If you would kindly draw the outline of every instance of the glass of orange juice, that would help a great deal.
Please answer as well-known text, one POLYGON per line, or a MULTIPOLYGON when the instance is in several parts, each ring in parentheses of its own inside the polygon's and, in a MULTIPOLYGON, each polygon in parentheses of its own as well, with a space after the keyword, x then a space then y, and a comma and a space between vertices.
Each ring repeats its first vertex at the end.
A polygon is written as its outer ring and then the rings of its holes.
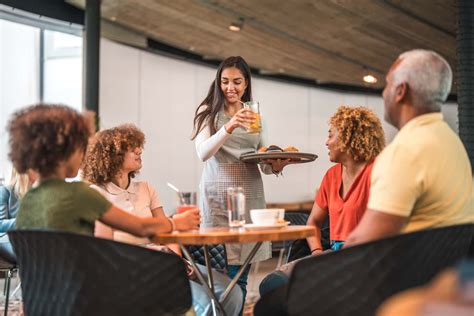
POLYGON ((190 209, 193 209, 198 208, 197 203, 197 199, 196 192, 181 192, 182 198, 179 199, 179 202, 176 211, 177 215, 178 214, 182 213, 190 209))
POLYGON ((244 108, 250 109, 253 112, 255 120, 254 122, 248 125, 247 129, 246 129, 248 133, 253 134, 257 134, 261 132, 261 122, 259 108, 259 102, 255 101, 248 101, 243 104, 244 108))

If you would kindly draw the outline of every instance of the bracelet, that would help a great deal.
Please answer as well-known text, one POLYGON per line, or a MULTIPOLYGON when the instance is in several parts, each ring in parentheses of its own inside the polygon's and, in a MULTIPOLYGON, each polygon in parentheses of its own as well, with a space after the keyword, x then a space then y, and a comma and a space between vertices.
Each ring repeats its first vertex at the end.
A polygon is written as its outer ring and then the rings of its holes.
POLYGON ((311 255, 314 251, 318 250, 323 251, 323 249, 318 247, 319 248, 314 248, 316 249, 311 250, 311 255))
POLYGON ((176 230, 176 225, 173 219, 168 217, 166 217, 169 222, 171 226, 171 232, 172 232, 176 230))

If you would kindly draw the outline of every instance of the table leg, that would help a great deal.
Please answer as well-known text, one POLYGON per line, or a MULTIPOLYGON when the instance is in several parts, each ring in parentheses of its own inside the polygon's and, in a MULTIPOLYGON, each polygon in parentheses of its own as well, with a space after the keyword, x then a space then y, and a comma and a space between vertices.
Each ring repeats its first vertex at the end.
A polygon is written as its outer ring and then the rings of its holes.
POLYGON ((231 281, 230 283, 222 295, 220 301, 221 304, 225 301, 228 296, 242 274, 248 266, 258 250, 262 244, 262 242, 257 242, 256 244, 241 267, 238 272, 231 281))
MULTIPOLYGON (((217 310, 219 310, 223 316, 225 313, 222 307, 213 290, 214 288, 212 282, 212 290, 211 288, 207 282, 209 281, 209 275, 211 275, 210 273, 208 276, 208 280, 206 281, 200 270, 198 268, 195 262, 189 253, 186 247, 185 247, 181 244, 180 243, 180 247, 183 253, 188 260, 191 264, 195 271, 197 277, 205 289, 208 295, 211 300, 212 308, 213 315, 217 316, 217 310)), ((208 274, 210 269, 211 269, 209 264, 208 266, 206 261, 206 265, 208 268, 208 274)), ((207 253, 206 250, 205 248, 205 253, 207 253)), ((212 275, 210 278, 211 278, 212 281, 212 275)))
MULTIPOLYGON (((205 245, 203 246, 204 250, 205 264, 207 268, 208 276, 208 284, 210 289, 214 294, 215 292, 213 279, 212 272, 212 268, 209 256, 209 249, 208 245, 205 245)), ((216 301, 212 298, 211 297, 211 302, 214 315, 216 315, 216 301)))

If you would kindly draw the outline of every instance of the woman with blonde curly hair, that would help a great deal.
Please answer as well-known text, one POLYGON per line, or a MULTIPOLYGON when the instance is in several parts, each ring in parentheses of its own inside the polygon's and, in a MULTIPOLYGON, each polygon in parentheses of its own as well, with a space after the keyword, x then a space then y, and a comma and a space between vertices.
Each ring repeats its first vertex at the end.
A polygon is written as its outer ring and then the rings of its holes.
POLYGON ((369 109, 365 107, 356 107, 340 106, 329 122, 330 128, 326 145, 329 151, 329 159, 336 164, 327 171, 321 183, 307 224, 316 227, 317 235, 307 239, 312 255, 322 254, 323 248, 321 244, 320 231, 322 224, 329 215, 331 250, 339 250, 349 234, 358 224, 367 206, 370 188, 370 177, 375 157, 381 152, 385 145, 385 137, 379 118, 369 109))
MULTIPOLYGON (((330 128, 326 145, 329 151, 329 159, 336 164, 329 169, 324 176, 316 196, 314 204, 310 215, 307 224, 316 227, 316 235, 311 237, 307 238, 308 244, 312 255, 318 255, 323 253, 323 247, 321 241, 321 228, 329 216, 330 236, 330 246, 332 250, 340 250, 350 232, 356 227, 365 211, 367 206, 370 188, 370 177, 375 157, 381 152, 385 145, 385 137, 379 118, 369 109, 365 107, 356 107, 340 106, 329 121, 330 128)), ((260 284, 260 296, 264 295, 274 289, 270 304, 262 304, 261 306, 272 308, 273 314, 278 314, 280 304, 272 303, 280 301, 280 296, 284 292, 282 289, 287 282, 294 263, 293 262, 283 266, 279 270, 268 275, 260 284)), ((260 312, 255 312, 256 316, 260 312)))
MULTIPOLYGON (((112 203, 133 214, 140 217, 147 217, 166 218, 162 205, 155 190, 148 182, 132 180, 142 167, 141 156, 145 141, 145 134, 135 126, 130 124, 125 124, 96 133, 87 149, 83 172, 84 179, 91 183, 91 187, 99 192, 112 203)), ((120 230, 113 229, 97 221, 95 235, 99 237, 111 239, 132 244, 145 246, 157 250, 171 252, 181 255, 181 251, 177 245, 160 246, 151 244, 149 238, 138 238, 120 230)), ((202 285, 196 282, 190 281, 193 299, 193 305, 197 315, 207 315, 211 307, 211 303, 202 285)), ((239 288, 234 288, 229 295, 223 306, 227 315, 234 315, 238 313, 242 304, 242 295, 239 288)), ((213 271, 216 293, 218 297, 222 294, 230 281, 224 274, 213 271)), ((194 212, 198 212, 197 208, 173 216, 174 221, 180 218, 184 219, 195 216, 194 212)), ((191 280, 195 279, 194 270, 188 265, 188 273, 191 280)), ((199 266, 200 271, 207 276, 205 267, 199 266)))

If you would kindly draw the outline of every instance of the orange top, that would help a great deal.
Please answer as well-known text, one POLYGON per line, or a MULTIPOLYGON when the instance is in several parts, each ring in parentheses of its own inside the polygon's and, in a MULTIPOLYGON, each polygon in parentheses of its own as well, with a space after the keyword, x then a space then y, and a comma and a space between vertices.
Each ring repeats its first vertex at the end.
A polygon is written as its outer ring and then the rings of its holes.
POLYGON ((342 174, 343 166, 339 163, 330 168, 326 173, 322 181, 315 200, 318 206, 324 210, 328 211, 330 220, 330 240, 345 241, 350 232, 355 228, 360 221, 367 207, 370 190, 370 180, 373 164, 373 160, 365 166, 356 178, 344 197, 341 197, 342 185, 342 174))

